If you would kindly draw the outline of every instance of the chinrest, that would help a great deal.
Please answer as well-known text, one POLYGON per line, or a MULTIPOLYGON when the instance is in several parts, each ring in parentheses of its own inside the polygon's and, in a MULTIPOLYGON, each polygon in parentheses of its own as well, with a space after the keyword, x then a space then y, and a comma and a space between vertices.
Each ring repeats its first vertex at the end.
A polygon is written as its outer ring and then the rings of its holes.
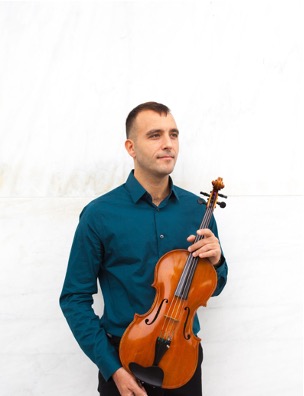
POLYGON ((163 382, 164 374, 163 370, 159 367, 158 366, 154 366, 144 367, 134 362, 130 362, 129 367, 132 372, 136 378, 150 385, 158 387, 161 387, 163 382))

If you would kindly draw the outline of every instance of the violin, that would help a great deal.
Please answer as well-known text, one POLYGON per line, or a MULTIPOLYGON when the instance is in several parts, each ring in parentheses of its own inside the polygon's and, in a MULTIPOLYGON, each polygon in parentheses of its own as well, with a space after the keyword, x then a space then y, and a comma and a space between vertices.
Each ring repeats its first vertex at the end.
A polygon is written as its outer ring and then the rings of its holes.
MULTIPOLYGON (((123 367, 140 381, 159 387, 170 389, 180 387, 189 381, 197 368, 200 338, 194 334, 192 329, 195 313, 200 306, 206 306, 217 285, 217 274, 209 260, 195 257, 185 249, 177 249, 168 252, 160 258, 156 265, 153 286, 156 290, 155 299, 149 311, 144 315, 135 314, 134 319, 126 329, 121 340, 119 350, 120 359, 123 367)), ((224 186, 222 177, 212 182, 213 188, 210 194, 200 193, 209 197, 200 229, 208 228, 216 203, 223 207, 226 203, 218 202, 218 196, 228 198, 218 193, 224 186)), ((197 235, 194 243, 204 237, 197 235)))

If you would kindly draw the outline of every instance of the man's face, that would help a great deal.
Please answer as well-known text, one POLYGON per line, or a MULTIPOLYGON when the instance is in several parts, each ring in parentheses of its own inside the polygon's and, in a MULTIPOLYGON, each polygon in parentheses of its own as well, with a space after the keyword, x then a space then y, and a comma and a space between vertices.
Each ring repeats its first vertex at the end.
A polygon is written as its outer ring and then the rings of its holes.
POLYGON ((139 113, 136 118, 129 138, 126 143, 126 147, 129 153, 134 159, 135 172, 139 173, 143 176, 162 177, 169 175, 173 171, 177 158, 179 149, 178 130, 174 118, 170 113, 160 115, 152 110, 146 110, 139 113))

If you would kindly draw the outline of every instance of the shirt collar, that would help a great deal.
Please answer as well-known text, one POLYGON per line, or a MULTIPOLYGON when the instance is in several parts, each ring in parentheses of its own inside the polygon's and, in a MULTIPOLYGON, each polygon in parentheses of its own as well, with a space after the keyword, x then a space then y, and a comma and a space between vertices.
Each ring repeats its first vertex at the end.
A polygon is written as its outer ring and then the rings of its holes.
MULTIPOLYGON (((127 180, 125 184, 127 189, 129 192, 135 204, 136 203, 145 195, 148 194, 147 192, 134 176, 134 170, 132 170, 129 175, 127 180)), ((171 178, 170 176, 169 179, 169 183, 170 191, 169 198, 171 198, 174 196, 178 199, 179 199, 178 194, 171 178)))

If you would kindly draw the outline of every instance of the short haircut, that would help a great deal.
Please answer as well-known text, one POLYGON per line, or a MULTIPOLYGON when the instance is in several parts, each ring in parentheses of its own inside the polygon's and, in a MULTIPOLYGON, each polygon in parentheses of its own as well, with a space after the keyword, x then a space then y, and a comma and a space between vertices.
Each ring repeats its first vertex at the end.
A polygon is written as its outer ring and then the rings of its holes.
POLYGON ((147 110, 151 110, 159 114, 160 115, 165 114, 166 116, 169 112, 170 114, 170 109, 166 106, 162 104, 155 102, 147 102, 139 105, 132 110, 127 117, 126 122, 126 134, 127 138, 129 138, 132 127, 137 116, 140 112, 147 110))

